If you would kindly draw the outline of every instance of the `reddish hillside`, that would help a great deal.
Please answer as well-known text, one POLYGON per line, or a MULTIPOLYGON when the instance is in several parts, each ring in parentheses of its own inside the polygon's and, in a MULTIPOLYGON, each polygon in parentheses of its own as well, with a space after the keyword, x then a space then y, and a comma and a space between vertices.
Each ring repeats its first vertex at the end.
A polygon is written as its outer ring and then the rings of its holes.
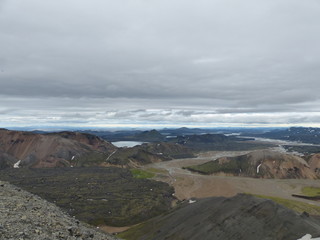
POLYGON ((38 167, 53 167, 77 165, 77 160, 90 155, 99 153, 109 155, 117 148, 112 144, 92 135, 79 133, 67 132, 47 134, 37 134, 28 132, 12 131, 1 129, 0 132, 0 151, 2 154, 2 162, 9 162, 12 164, 13 158, 21 161, 21 166, 38 167))
POLYGON ((315 154, 311 155, 311 156, 308 160, 308 162, 312 171, 319 177, 320 177, 320 153, 315 154))
POLYGON ((270 151, 264 150, 266 151, 255 151, 244 155, 233 157, 224 157, 199 165, 187 167, 189 170, 196 171, 205 174, 224 174, 237 176, 271 178, 297 178, 316 179, 318 178, 307 162, 300 157, 288 154, 270 151))

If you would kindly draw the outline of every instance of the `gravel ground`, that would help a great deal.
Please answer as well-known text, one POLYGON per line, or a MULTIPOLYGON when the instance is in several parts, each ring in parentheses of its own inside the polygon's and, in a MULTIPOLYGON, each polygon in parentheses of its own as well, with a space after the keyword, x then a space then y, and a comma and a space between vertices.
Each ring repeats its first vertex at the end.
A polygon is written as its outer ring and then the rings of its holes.
POLYGON ((38 240, 45 240, 66 239, 70 240, 77 239, 114 240, 114 237, 101 232, 69 216, 56 206, 44 200, 39 197, 22 190, 6 182, 0 181, 0 240, 23 240, 27 239, 38 240))
POLYGON ((224 156, 235 156, 243 154, 247 152, 226 151, 222 152, 208 152, 199 156, 198 158, 183 159, 179 159, 145 165, 144 168, 153 168, 162 170, 165 170, 162 177, 158 177, 157 180, 167 182, 175 188, 175 196, 179 199, 214 197, 218 196, 231 197, 239 193, 248 193, 271 196, 305 202, 320 206, 320 202, 316 202, 304 199, 292 197, 292 194, 301 194, 301 189, 306 186, 320 187, 320 180, 304 179, 265 179, 242 177, 238 177, 223 175, 203 175, 183 169, 181 167, 204 163, 218 158, 224 156))

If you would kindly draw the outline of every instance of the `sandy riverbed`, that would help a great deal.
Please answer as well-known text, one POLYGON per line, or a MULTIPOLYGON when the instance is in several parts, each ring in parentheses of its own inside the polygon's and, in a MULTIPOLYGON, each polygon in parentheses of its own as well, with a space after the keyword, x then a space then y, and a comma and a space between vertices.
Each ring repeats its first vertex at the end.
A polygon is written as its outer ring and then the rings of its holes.
POLYGON ((228 197, 236 195, 238 193, 248 193, 265 195, 297 200, 298 201, 308 202, 313 204, 320 205, 320 203, 303 199, 298 199, 291 196, 293 194, 301 194, 301 188, 305 186, 311 186, 320 187, 320 180, 298 179, 266 179, 250 178, 221 175, 201 175, 181 168, 184 166, 188 166, 202 163, 216 159, 223 156, 233 156, 245 154, 248 152, 229 152, 208 152, 200 154, 198 158, 182 159, 156 163, 144 166, 145 169, 152 168, 166 170, 166 174, 159 175, 156 179, 167 182, 175 188, 175 194, 178 199, 188 199, 193 197, 198 198, 217 196, 223 196, 228 197))

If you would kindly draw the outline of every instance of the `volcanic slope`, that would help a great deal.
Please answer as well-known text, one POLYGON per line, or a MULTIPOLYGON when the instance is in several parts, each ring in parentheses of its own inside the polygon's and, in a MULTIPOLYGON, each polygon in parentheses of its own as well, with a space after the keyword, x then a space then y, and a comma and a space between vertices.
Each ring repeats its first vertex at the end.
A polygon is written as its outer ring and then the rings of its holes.
POLYGON ((199 165, 186 167, 187 169, 204 174, 224 174, 236 176, 270 178, 280 178, 278 179, 291 178, 316 179, 318 178, 315 172, 311 169, 309 165, 303 158, 296 156, 268 150, 259 150, 244 155, 233 157, 224 157, 199 165))
POLYGON ((307 160, 313 172, 320 178, 320 153, 316 154, 314 154, 308 157, 307 156, 307 160))
POLYGON ((119 148, 112 154, 107 158, 106 163, 113 166, 118 166, 123 167, 127 166, 132 167, 138 167, 146 164, 165 161, 171 160, 177 158, 185 158, 189 157, 190 158, 195 157, 192 150, 179 144, 171 143, 162 142, 158 143, 146 143, 129 148, 119 148))
POLYGON ((130 240, 160 240, 165 239, 170 240, 183 239, 194 240, 198 239, 207 240, 219 240, 223 239, 242 240, 244 239, 249 240, 294 240, 299 239, 307 234, 311 234, 314 237, 320 237, 320 221, 310 216, 306 213, 300 215, 271 201, 243 194, 240 194, 232 198, 224 198, 224 197, 200 199, 192 203, 186 203, 176 210, 166 215, 159 216, 133 228, 121 234, 120 237, 130 240))
POLYGON ((13 131, 2 129, 0 131, 0 166, 5 167, 13 167, 14 162, 21 166, 30 167, 60 167, 76 165, 81 166, 85 162, 93 161, 90 165, 97 165, 100 160, 103 159, 117 149, 112 144, 101 139, 93 135, 78 133, 68 132, 45 134, 36 134, 31 132, 13 131))
POLYGON ((49 239, 53 240, 64 239, 72 240, 81 239, 104 240, 115 240, 115 237, 105 234, 73 218, 68 215, 55 205, 44 200, 37 196, 22 190, 8 183, 0 181, 0 187, 1 191, 0 198, 0 240, 26 239, 39 240, 49 239))

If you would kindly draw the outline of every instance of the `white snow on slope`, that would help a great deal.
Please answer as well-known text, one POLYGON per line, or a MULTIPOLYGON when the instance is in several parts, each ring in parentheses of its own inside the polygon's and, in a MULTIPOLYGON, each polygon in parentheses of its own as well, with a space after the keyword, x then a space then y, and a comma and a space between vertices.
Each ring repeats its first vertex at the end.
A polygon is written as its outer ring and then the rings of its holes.
POLYGON ((299 239, 296 240, 320 240, 320 237, 314 238, 312 238, 312 235, 308 234, 306 234, 306 235, 299 239))
POLYGON ((109 160, 111 156, 117 152, 117 150, 116 150, 110 154, 106 160, 107 162, 109 160))
POLYGON ((260 166, 262 165, 262 163, 258 165, 257 168, 257 175, 259 172, 260 166))
POLYGON ((20 166, 21 160, 20 160, 14 164, 13 167, 15 168, 19 168, 20 166))

